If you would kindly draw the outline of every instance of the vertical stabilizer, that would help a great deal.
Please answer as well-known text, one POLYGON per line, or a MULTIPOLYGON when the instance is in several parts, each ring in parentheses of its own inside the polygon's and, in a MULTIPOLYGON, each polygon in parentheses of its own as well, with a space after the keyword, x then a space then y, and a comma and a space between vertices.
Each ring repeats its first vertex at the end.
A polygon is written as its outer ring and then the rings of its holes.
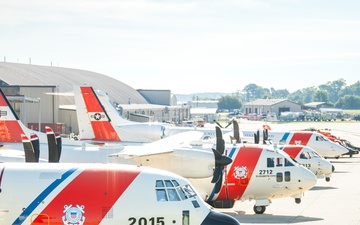
POLYGON ((24 131, 21 125, 21 123, 14 110, 11 106, 9 102, 1 89, 0 90, 1 93, 0 98, 0 142, 17 142, 21 143, 22 139, 20 134, 24 134, 24 131))
POLYGON ((81 140, 111 141, 116 141, 121 142, 120 138, 112 125, 111 125, 109 116, 107 114, 104 108, 101 104, 92 87, 88 86, 82 86, 78 87, 74 87, 75 101, 77 110, 77 114, 79 125, 79 135, 81 140))

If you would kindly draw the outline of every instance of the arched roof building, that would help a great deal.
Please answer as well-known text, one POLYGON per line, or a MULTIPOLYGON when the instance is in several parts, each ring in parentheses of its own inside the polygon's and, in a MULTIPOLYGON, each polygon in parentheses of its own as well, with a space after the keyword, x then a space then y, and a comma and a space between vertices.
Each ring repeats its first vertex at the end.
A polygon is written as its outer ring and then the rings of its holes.
MULTIPOLYGON (((133 103, 138 104, 146 104, 148 103, 141 94, 131 87, 120 81, 105 75, 89 71, 74 69, 49 66, 30 65, 26 64, 0 62, 0 86, 9 85, 47 85, 58 86, 60 93, 71 92, 73 91, 73 85, 89 85, 96 89, 102 90, 107 92, 111 100, 121 104, 128 104, 129 100, 133 103)), ((69 105, 74 104, 74 98, 61 96, 59 99, 59 105, 69 105)))

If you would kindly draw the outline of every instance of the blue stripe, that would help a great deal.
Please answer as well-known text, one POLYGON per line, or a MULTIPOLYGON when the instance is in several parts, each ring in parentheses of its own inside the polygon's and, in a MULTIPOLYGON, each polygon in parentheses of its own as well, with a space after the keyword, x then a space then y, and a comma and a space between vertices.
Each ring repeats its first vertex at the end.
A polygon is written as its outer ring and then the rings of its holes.
POLYGON ((236 147, 233 147, 230 151, 229 155, 228 155, 231 159, 234 154, 236 149, 236 147))
POLYGON ((69 170, 62 175, 61 179, 57 179, 46 188, 39 196, 35 198, 33 202, 31 202, 29 206, 25 208, 25 209, 21 214, 13 223, 13 225, 20 225, 26 220, 28 216, 32 214, 32 213, 41 202, 58 186, 65 180, 73 173, 77 170, 74 168, 73 168, 69 170))
POLYGON ((290 132, 285 132, 283 136, 280 141, 281 143, 281 141, 285 141, 285 143, 290 134, 290 132))

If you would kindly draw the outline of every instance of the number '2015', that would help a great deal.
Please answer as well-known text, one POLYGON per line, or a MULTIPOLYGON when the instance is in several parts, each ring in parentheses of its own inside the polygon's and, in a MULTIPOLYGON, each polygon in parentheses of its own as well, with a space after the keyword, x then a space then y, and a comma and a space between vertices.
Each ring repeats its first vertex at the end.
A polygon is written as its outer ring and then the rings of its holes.
POLYGON ((130 225, 165 225, 164 218, 165 217, 152 217, 148 219, 144 217, 137 218, 133 217, 130 217, 128 220, 130 221, 130 225))

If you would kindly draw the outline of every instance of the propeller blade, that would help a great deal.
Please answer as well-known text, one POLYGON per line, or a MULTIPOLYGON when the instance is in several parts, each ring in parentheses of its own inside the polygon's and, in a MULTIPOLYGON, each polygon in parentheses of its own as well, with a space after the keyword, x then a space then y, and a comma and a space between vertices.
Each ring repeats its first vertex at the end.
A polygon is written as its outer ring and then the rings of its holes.
POLYGON ((234 137, 236 141, 236 143, 241 143, 240 134, 238 122, 235 120, 233 120, 233 127, 234 137))
POLYGON ((263 131, 263 144, 266 144, 268 140, 268 130, 266 129, 264 130, 263 131))
POLYGON ((259 144, 260 139, 259 135, 260 136, 259 130, 255 133, 254 134, 254 142, 255 144, 259 144))
POLYGON ((234 119, 233 119, 224 127, 226 128, 233 124, 234 119))
POLYGON ((222 125, 215 120, 212 121, 217 124, 220 128, 223 128, 222 125))
MULTIPOLYGON (((58 144, 57 139, 55 134, 51 128, 46 126, 45 128, 46 130, 48 145, 49 157, 48 161, 52 163, 55 162, 59 162, 60 158, 60 154, 58 144)), ((60 148, 61 150, 61 145, 60 148)))
POLYGON ((215 168, 213 176, 211 183, 217 183, 219 181, 222 174, 222 168, 218 166, 216 167, 215 168))
POLYGON ((25 162, 38 162, 39 160, 39 144, 37 144, 34 148, 32 140, 33 142, 34 140, 35 146, 36 144, 36 139, 38 143, 38 138, 34 133, 34 137, 32 134, 31 137, 31 142, 26 135, 22 134, 21 135, 21 136, 23 144, 25 156, 25 162))
POLYGON ((225 146, 225 142, 223 138, 221 129, 219 127, 215 127, 216 129, 216 150, 222 155, 224 152, 225 146))
POLYGON ((215 193, 216 194, 220 192, 222 185, 223 175, 221 172, 219 179, 215 184, 214 194, 215 193))

